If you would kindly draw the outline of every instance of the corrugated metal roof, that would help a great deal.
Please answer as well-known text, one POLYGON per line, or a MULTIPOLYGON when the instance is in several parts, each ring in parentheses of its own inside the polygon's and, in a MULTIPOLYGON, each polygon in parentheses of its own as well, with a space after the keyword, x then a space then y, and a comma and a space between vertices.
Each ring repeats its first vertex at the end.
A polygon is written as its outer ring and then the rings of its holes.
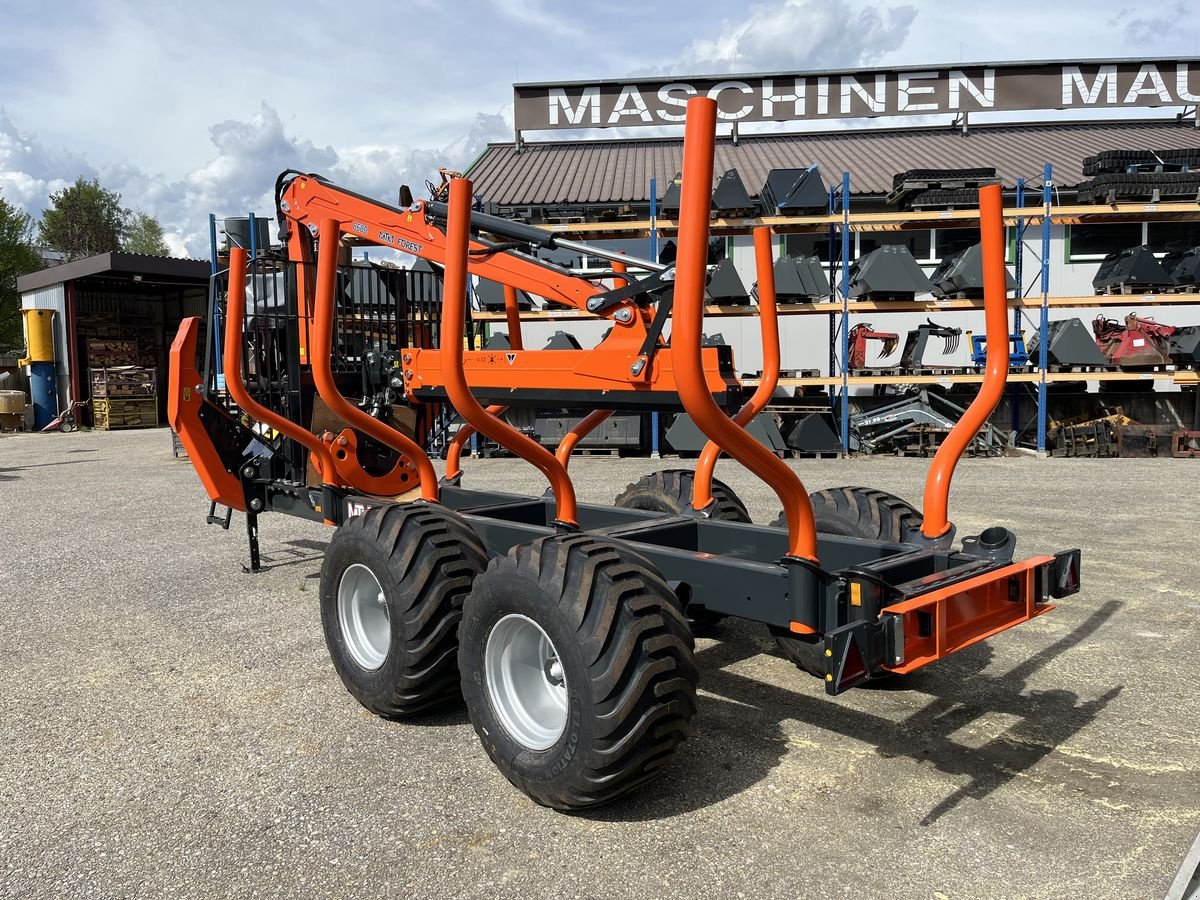
POLYGON ((211 271, 210 263, 191 259, 118 252, 108 252, 47 268, 18 278, 17 285, 19 292, 31 291, 45 286, 67 282, 91 276, 107 274, 134 274, 202 283, 207 282, 211 271))
MULTIPOLYGON (((1161 119, 1139 120, 972 125, 968 134, 944 127, 741 136, 737 146, 727 137, 717 140, 715 168, 718 173, 737 168, 749 192, 757 195, 770 169, 819 165, 827 182, 849 170, 853 194, 883 194, 891 190, 893 174, 914 168, 946 168, 995 167, 1005 186, 1013 187, 1019 177, 1040 183, 1044 163, 1052 163, 1056 184, 1069 189, 1083 180, 1082 159, 1106 149, 1166 149, 1200 147, 1200 132, 1189 123, 1161 119)), ((682 165, 682 138, 620 139, 616 140, 526 143, 518 154, 513 143, 490 144, 468 172, 476 192, 489 201, 504 205, 648 202, 650 176, 657 178, 660 196, 682 165)))

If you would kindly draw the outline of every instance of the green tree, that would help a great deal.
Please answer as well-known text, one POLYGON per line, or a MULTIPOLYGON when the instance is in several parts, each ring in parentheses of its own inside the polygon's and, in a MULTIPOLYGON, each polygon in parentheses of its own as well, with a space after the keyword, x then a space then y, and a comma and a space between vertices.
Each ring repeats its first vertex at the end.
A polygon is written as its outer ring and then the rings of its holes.
POLYGON ((131 211, 128 217, 121 250, 130 253, 157 256, 169 256, 170 252, 165 242, 163 228, 155 218, 141 211, 131 211))
POLYGON ((103 188, 96 179, 87 180, 80 176, 74 184, 50 195, 50 206, 43 211, 39 227, 39 240, 43 245, 62 252, 69 261, 120 249, 129 213, 120 206, 120 194, 103 188))
POLYGON ((18 277, 41 268, 42 260, 32 244, 32 221, 28 214, 10 204, 0 195, 0 348, 14 348, 22 346, 23 337, 20 313, 20 300, 16 284, 18 277))

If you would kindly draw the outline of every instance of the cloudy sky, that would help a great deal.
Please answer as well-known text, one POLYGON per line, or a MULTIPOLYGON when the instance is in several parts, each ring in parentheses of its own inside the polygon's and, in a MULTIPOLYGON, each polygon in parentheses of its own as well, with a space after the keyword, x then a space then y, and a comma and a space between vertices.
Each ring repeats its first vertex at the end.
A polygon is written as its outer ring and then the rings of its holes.
POLYGON ((207 256, 207 214, 268 213, 274 177, 285 167, 321 172, 365 193, 392 199, 400 182, 419 186, 441 166, 464 167, 490 141, 511 139, 512 82, 608 78, 649 72, 681 75, 1047 58, 1200 55, 1200 25, 1190 3, 1124 4, 1119 0, 1048 3, 1044 0, 865 2, 846 0, 769 0, 741 5, 713 0, 661 3, 632 0, 462 0, 231 2, 160 3, 128 0, 33 2, 0 0, 0 194, 37 216, 52 192, 84 174, 121 193, 126 205, 146 210, 163 221, 173 252, 207 256))

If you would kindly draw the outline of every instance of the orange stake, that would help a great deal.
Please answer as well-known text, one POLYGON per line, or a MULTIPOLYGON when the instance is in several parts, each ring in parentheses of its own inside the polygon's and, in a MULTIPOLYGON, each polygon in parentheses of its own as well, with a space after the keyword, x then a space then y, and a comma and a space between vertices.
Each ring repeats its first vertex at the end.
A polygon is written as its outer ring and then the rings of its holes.
POLYGON ((437 476, 431 462, 421 446, 402 433, 367 414, 346 400, 337 388, 331 369, 338 249, 340 234, 338 221, 330 216, 322 220, 319 231, 320 249, 318 253, 313 321, 310 337, 310 354, 313 377, 318 393, 332 412, 354 428, 401 454, 413 463, 420 476, 422 499, 436 502, 439 496, 437 476))
POLYGON ((523 350, 522 328, 516 288, 506 283, 503 287, 506 318, 509 331, 509 342, 511 350, 523 350))
MULTIPOLYGON (((509 345, 512 350, 523 350, 523 342, 517 292, 513 286, 505 284, 503 288, 506 317, 509 330, 509 345)), ((449 480, 459 477, 462 473, 460 461, 463 448, 472 435, 476 433, 476 429, 469 424, 465 424, 458 430, 447 451, 445 478, 449 480)), ((506 411, 508 407, 501 405, 492 405, 486 408, 488 413, 498 416, 506 411)))
POLYGON ((336 484, 337 480, 328 447, 314 435, 295 423, 257 403, 249 394, 242 379, 242 359, 247 254, 244 248, 235 246, 230 248, 230 262, 223 355, 226 388, 240 409, 252 418, 272 428, 309 449, 314 458, 314 466, 325 484, 336 484))
POLYGON ((791 469, 722 412, 712 399, 703 376, 701 349, 703 311, 717 103, 706 97, 694 97, 688 101, 686 121, 676 264, 676 284, 672 334, 672 342, 679 393, 685 409, 702 432, 771 487, 783 505, 789 532, 789 555, 817 562, 816 533, 811 506, 801 481, 791 469))
POLYGON ((551 453, 535 441, 488 413, 475 398, 466 379, 463 362, 463 339, 467 274, 467 257, 472 196, 471 181, 455 177, 450 182, 446 236, 446 250, 440 347, 443 355, 443 377, 448 398, 461 417, 485 435, 532 464, 546 475, 555 497, 557 520, 572 527, 577 525, 575 491, 565 468, 551 453))
MULTIPOLYGON (((744 429, 766 406, 774 394, 780 372, 780 346, 773 271, 774 263, 771 245, 771 228, 761 227, 754 230, 754 239, 758 288, 758 300, 763 360, 763 368, 758 388, 733 418, 733 422, 744 429)), ((711 489, 715 466, 721 454, 720 445, 710 440, 703 449, 695 473, 693 484, 693 508, 704 511, 713 501, 711 489)))
POLYGON ((995 409, 1005 390, 1009 365, 1009 339, 1006 277, 1004 259, 1004 229, 1002 215, 1002 193, 999 185, 989 185, 979 189, 986 337, 986 371, 979 392, 939 447, 928 472, 924 495, 924 517, 922 532, 929 539, 941 537, 949 532, 951 526, 948 517, 948 496, 953 473, 964 452, 995 409))
MULTIPOLYGON (((571 454, 580 441, 606 420, 613 414, 613 410, 604 410, 598 409, 589 414, 573 426, 565 436, 556 450, 555 455, 564 468, 568 467, 571 454)), ((612 270, 617 273, 627 273, 627 265, 620 261, 612 261, 612 270)), ((618 287, 623 283, 623 279, 614 279, 614 287, 618 287)))
MULTIPOLYGON (((461 462, 461 456, 463 449, 467 442, 476 432, 476 428, 469 424, 463 424, 458 430, 447 448, 445 479, 450 480, 455 479, 462 475, 461 462)), ((499 416, 506 411, 508 407, 501 405, 490 405, 485 409, 490 415, 499 416)))
POLYGON ((564 437, 556 451, 556 457, 565 469, 569 464, 571 454, 579 442, 613 414, 613 410, 595 410, 576 424, 572 428, 564 437))

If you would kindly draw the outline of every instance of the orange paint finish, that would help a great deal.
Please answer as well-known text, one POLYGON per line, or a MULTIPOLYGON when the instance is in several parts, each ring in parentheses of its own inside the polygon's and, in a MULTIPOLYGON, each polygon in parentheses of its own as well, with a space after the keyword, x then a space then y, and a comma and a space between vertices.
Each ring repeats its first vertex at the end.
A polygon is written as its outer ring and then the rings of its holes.
MULTIPOLYGON (((765 226, 754 230, 754 237, 763 366, 760 382, 754 393, 733 418, 733 422, 744 429, 768 404, 774 393, 780 373, 780 348, 774 277, 774 262, 771 244, 771 230, 765 226)), ((700 511, 706 508, 713 502, 711 490, 715 466, 721 454, 721 447, 711 439, 704 447, 695 471, 693 494, 693 506, 700 511)))
POLYGON ((240 409, 252 418, 306 447, 312 453, 314 466, 325 484, 337 484, 328 448, 314 435, 299 425, 257 403, 250 395, 242 379, 243 327, 245 319, 245 300, 247 253, 245 249, 237 246, 231 248, 223 355, 226 389, 240 409))
POLYGON ((509 345, 512 350, 523 350, 522 330, 517 291, 512 285, 504 284, 503 288, 506 319, 509 330, 509 345))
POLYGON ((783 505, 789 526, 789 555, 817 561, 816 535, 811 506, 802 484, 791 469, 717 408, 705 383, 701 339, 713 167, 716 102, 703 96, 688 100, 686 122, 676 265, 676 284, 672 336, 676 380, 684 407, 702 432, 771 487, 783 505))
POLYGON ((922 533, 931 540, 949 533, 948 496, 954 471, 963 454, 1002 398, 1007 381, 1010 351, 1006 277, 1002 194, 1000 185, 989 185, 979 188, 981 243, 986 331, 986 370, 979 392, 937 450, 927 475, 924 497, 922 533))
POLYGON ((579 442, 613 414, 613 410, 595 410, 577 423, 564 437, 556 451, 555 456, 565 469, 569 466, 570 456, 579 442))
POLYGON ((436 502, 439 496, 437 474, 422 447, 402 433, 367 414, 344 398, 338 390, 331 371, 332 342, 339 236, 339 223, 331 217, 321 222, 320 233, 321 248, 318 253, 313 324, 310 347, 313 377, 318 393, 332 412, 348 424, 399 453, 413 464, 417 470, 423 499, 436 502))
POLYGON ((401 456, 391 470, 383 475, 372 475, 363 469, 357 457, 358 435, 353 429, 345 428, 336 436, 328 435, 328 444, 333 466, 341 482, 350 485, 362 493, 378 496, 394 496, 406 493, 415 487, 420 477, 417 470, 406 457, 401 456))
MULTIPOLYGON (((291 180, 281 199, 289 205, 286 214, 295 229, 307 229, 310 224, 320 226, 325 219, 332 218, 342 234, 378 245, 404 250, 441 265, 446 261, 447 237, 426 215, 424 201, 418 201, 411 210, 395 210, 310 178, 301 176, 291 180)), ((601 292, 601 288, 575 276, 563 274, 527 258, 501 252, 467 257, 469 273, 580 309, 585 308, 587 299, 601 292)), ((615 331, 637 327, 641 320, 637 316, 629 327, 614 321, 615 331)), ((632 304, 622 304, 604 315, 610 319, 621 308, 636 309, 632 304)), ((470 240, 470 250, 485 251, 484 244, 470 240)))
POLYGON ((200 407, 205 401, 198 390, 204 381, 195 366, 199 329, 201 321, 199 317, 189 317, 182 320, 169 352, 169 373, 167 411, 168 422, 180 439, 210 499, 225 506, 241 511, 247 510, 240 480, 226 470, 199 416, 200 407))
MULTIPOLYGON (((461 463, 461 453, 468 440, 476 433, 476 429, 469 424, 462 424, 447 448, 445 478, 452 479, 462 474, 461 463)), ((500 405, 490 405, 485 409, 488 413, 494 416, 502 415, 508 407, 500 405)))
POLYGON ((895 615, 904 618, 904 663, 886 668, 897 673, 910 672, 1052 610, 1054 606, 1037 597, 1035 576, 1039 568, 1053 563, 1053 557, 1037 556, 884 608, 880 616, 895 615), (1018 599, 1010 599, 1010 584, 1016 583, 1018 599), (929 635, 921 636, 922 618, 928 626, 929 635))
POLYGON ((470 180, 454 177, 450 183, 446 240, 448 249, 446 254, 440 343, 445 365, 445 387, 451 403, 462 418, 490 438, 535 466, 548 478, 555 497, 557 520, 573 526, 577 523, 575 491, 566 470, 552 454, 535 441, 488 413, 473 396, 463 363, 463 346, 470 218, 472 195, 470 180))
MULTIPOLYGON (((620 374, 628 369, 630 357, 625 353, 608 349, 604 344, 590 350, 526 350, 513 353, 511 361, 506 351, 463 351, 461 359, 473 389, 578 390, 623 392, 651 390, 678 393, 677 364, 678 350, 663 348, 655 356, 644 381, 632 385, 620 374)), ((405 368, 413 373, 405 382, 408 391, 442 387, 446 382, 448 349, 443 342, 440 349, 416 349, 411 351, 412 363, 405 368)), ((721 393, 736 387, 735 379, 725 380, 720 373, 717 348, 703 348, 701 359, 703 385, 710 394, 721 393)))

